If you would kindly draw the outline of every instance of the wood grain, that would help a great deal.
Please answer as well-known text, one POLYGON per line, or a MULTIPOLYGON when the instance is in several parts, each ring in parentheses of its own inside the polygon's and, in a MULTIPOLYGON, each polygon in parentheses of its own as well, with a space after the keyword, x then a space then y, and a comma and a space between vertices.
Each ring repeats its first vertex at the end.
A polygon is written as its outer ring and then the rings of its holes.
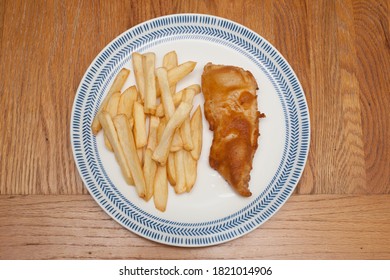
MULTIPOLYGON (((0 38, 3 38, 3 33, 4 19, 5 5, 5 1, 1 1, 0 4, 0 38)), ((0 58, 1 60, 2 52, 2 44, 0 44, 0 58)))
MULTIPOLYGON (((311 85, 310 74, 309 38, 308 19, 308 8, 305 1, 290 1, 273 1, 274 9, 273 7, 275 24, 274 25, 274 34, 277 34, 273 43, 287 60, 293 68, 299 78, 306 95, 308 102, 309 110, 312 110, 313 106, 310 99, 311 91, 305 89, 310 89, 311 85), (295 15, 293 16, 288 16, 288 14, 295 15)), ((310 152, 307 166, 301 180, 296 189, 296 192, 301 194, 318 193, 318 187, 314 184, 312 166, 313 158, 313 153, 310 152)))
POLYGON ((93 40, 85 41, 85 34, 92 36, 98 31, 96 24, 89 24, 88 20, 91 9, 80 9, 79 5, 65 10, 59 2, 28 1, 24 2, 17 2, 8 1, 5 6, 4 20, 13 24, 5 24, 3 28, 1 65, 0 72, 2 79, 0 102, 5 113, 1 125, 0 145, 2 154, 0 180, 1 184, 0 193, 21 194, 82 193, 84 188, 74 166, 70 143, 69 130, 71 110, 75 92, 83 73, 93 58, 103 45, 97 45, 93 40))
POLYGON ((2 114, 0 125, 0 258, 176 258, 309 258, 389 258, 389 212, 388 202, 390 191, 390 113, 390 81, 388 73, 390 68, 390 4, 388 0, 272 1, 243 0, 231 1, 218 0, 136 1, 34 1, 0 1, 0 107, 2 114), (289 62, 299 78, 306 95, 311 121, 311 144, 307 165, 294 195, 276 216, 259 229, 238 240, 222 245, 199 249, 184 249, 167 247, 143 239, 125 230, 107 216, 88 195, 73 160, 69 131, 71 112, 76 90, 87 68, 99 52, 118 35, 135 25, 155 17, 175 13, 204 13, 224 17, 249 27, 273 44, 289 62))
POLYGON ((389 24, 390 12, 390 5, 389 1, 355 1, 353 4, 353 13, 355 19, 353 23, 356 34, 357 63, 359 67, 357 75, 361 93, 360 97, 361 107, 362 129, 364 133, 365 168, 367 175, 367 181, 371 183, 367 187, 370 193, 390 193, 390 170, 389 166, 390 158, 390 146, 387 139, 390 139, 390 80, 388 75, 390 67, 390 28, 389 24))
MULTIPOLYGON (((310 6, 304 1, 265 1, 258 5, 238 1, 223 7, 216 1, 179 2, 175 6, 164 5, 157 1, 143 7, 129 2, 118 1, 117 5, 108 5, 106 1, 96 2, 75 2, 76 4, 63 6, 58 2, 34 5, 28 1, 15 4, 4 2, 3 17, 16 23, 3 28, 1 74, 4 78, 1 101, 7 112, 2 128, 5 132, 0 138, 3 156, 12 160, 1 162, 1 194, 78 194, 86 193, 74 167, 70 146, 68 130, 72 103, 77 86, 86 68, 101 48, 124 30, 152 16, 185 11, 185 7, 193 8, 192 12, 204 12, 209 10, 213 14, 230 18, 248 26, 267 38, 282 52, 293 67, 301 81, 306 93, 311 114, 312 128, 312 143, 307 168, 297 189, 297 193, 367 193, 366 172, 370 181, 375 180, 375 193, 389 193, 389 168, 384 167, 389 155, 388 145, 384 142, 389 133, 389 118, 385 111, 389 84, 378 64, 381 58, 376 58, 377 52, 372 52, 372 57, 358 54, 364 45, 367 50, 374 50, 376 45, 355 44, 357 36, 368 36, 366 32, 354 32, 356 23, 366 28, 365 19, 370 10, 361 3, 346 1, 318 1, 310 6), (112 19, 109 14, 136 10, 135 16, 112 19), (375 79, 379 94, 370 95, 375 79), (357 78, 368 73, 373 77, 362 84, 363 78, 357 78), (14 83, 12 77, 20 76, 23 83, 14 83), (14 65, 24 65, 25 70, 20 73, 14 65), (97 40, 84 40, 86 33, 97 40), (265 14, 260 21, 256 20, 259 12, 265 14), (374 101, 379 110, 369 109, 374 101), (64 168, 54 168, 59 162, 64 163, 64 168), (24 146, 14 139, 25 139, 24 146), (361 62, 366 67, 371 71, 362 70, 361 62), (29 124, 17 130, 18 124, 29 124), (235 10, 235 18, 227 15, 235 10), (46 17, 38 17, 39 12, 45 13, 46 17), (17 177, 9 170, 18 170, 17 177), (37 68, 36 60, 43 62, 37 68), (385 99, 380 103, 378 95, 385 99)), ((365 44, 383 43, 383 56, 388 58, 388 22, 383 21, 388 12, 381 5, 378 14, 384 16, 379 22, 371 21, 375 29, 383 32, 373 40, 358 39, 365 44)))
POLYGON ((82 195, 36 196, 0 196, 0 259, 78 259, 178 259, 276 259, 388 259, 390 255, 390 195, 356 196, 330 195, 294 195, 273 218, 254 231, 243 237, 217 246, 201 248, 178 248, 162 245, 139 237, 122 227, 110 218, 89 196, 82 195))

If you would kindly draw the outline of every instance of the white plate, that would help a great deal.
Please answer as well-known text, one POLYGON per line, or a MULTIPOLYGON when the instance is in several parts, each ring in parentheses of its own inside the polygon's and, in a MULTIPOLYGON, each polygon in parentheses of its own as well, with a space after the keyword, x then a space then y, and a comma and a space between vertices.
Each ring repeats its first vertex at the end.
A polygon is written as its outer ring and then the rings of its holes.
MULTIPOLYGON (((130 29, 111 42, 94 60, 81 81, 74 103, 71 122, 71 139, 75 160, 82 178, 91 195, 110 216, 126 228, 146 238, 162 243, 178 246, 206 246, 225 242, 243 235, 256 228, 272 216, 279 209, 292 193, 302 173, 308 154, 310 133, 308 108, 302 88, 291 67, 276 49, 262 37, 243 26, 225 19, 207 15, 191 14, 180 14, 153 19, 130 29), (102 133, 96 137, 92 135, 90 127, 92 120, 117 73, 123 66, 132 70, 131 54, 136 51, 141 53, 152 51, 156 53, 158 65, 161 65, 163 55, 170 50, 176 50, 180 63, 189 60, 197 61, 195 71, 178 84, 178 90, 193 83, 200 83, 203 67, 207 62, 239 66, 253 73, 259 85, 258 97, 259 109, 268 116, 260 121, 259 147, 255 156, 251 175, 250 188, 253 194, 250 198, 244 198, 237 195, 216 171, 210 168, 208 159, 212 136, 204 117, 204 137, 203 148, 198 167, 198 176, 196 184, 190 193, 178 195, 170 187, 167 209, 163 214, 155 209, 152 198, 148 203, 137 197, 134 187, 127 186, 112 153, 105 148, 102 133)), ((135 84, 133 70, 124 88, 135 84)), ((196 97, 195 103, 203 106, 204 99, 201 94, 196 97)))

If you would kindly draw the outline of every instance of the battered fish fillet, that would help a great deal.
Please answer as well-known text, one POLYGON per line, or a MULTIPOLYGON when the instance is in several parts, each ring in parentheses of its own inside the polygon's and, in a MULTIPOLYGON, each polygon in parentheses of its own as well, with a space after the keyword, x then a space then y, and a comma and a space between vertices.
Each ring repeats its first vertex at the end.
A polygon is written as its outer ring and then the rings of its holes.
POLYGON ((264 116, 258 112, 256 91, 258 87, 255 79, 251 73, 240 68, 232 66, 216 65, 209 63, 204 68, 202 76, 202 88, 205 99, 205 115, 214 134, 212 145, 210 151, 209 162, 211 167, 218 171, 233 188, 241 195, 247 197, 252 195, 249 189, 250 174, 252 167, 252 163, 255 152, 258 146, 257 142, 259 134, 259 118, 264 116))

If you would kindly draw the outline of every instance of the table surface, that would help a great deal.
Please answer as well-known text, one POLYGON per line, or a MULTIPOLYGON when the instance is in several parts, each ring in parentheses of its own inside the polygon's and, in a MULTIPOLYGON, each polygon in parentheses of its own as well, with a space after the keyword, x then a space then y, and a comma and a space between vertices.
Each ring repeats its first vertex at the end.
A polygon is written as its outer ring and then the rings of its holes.
POLYGON ((390 259, 390 253, 390 127, 390 31, 390 1, 303 1, 241 1, 160 1, 154 0, 132 1, 14 1, 2 0, 0 4, 0 107, 3 112, 0 126, 0 259, 271 259, 390 259), (125 229, 107 215, 86 191, 73 160, 69 130, 72 106, 77 88, 84 73, 97 54, 115 37, 133 26, 146 20, 163 15, 188 12, 212 14, 230 19, 246 26, 258 33, 278 49, 292 66, 303 86, 311 115, 311 140, 309 157, 302 177, 295 192, 279 212, 259 228, 236 240, 213 247, 186 249, 158 244, 140 237, 125 229))

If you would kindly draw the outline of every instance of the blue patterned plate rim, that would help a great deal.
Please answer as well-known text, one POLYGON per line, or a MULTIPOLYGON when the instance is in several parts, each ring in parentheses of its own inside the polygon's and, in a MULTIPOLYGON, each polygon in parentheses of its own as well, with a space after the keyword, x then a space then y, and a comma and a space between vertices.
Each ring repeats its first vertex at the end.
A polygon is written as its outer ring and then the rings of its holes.
POLYGON ((121 34, 108 44, 97 56, 86 71, 78 87, 72 110, 70 131, 72 148, 77 167, 84 183, 96 202, 115 220, 126 228, 145 238, 164 244, 185 247, 195 247, 215 245, 232 240, 250 232, 266 221, 281 208, 293 192, 302 174, 308 156, 310 140, 310 120, 308 107, 302 87, 296 75, 284 57, 266 40, 256 33, 244 26, 224 18, 202 14, 175 14, 152 19, 139 24, 121 34), (149 44, 159 37, 181 35, 206 37, 205 33, 214 34, 217 43, 226 45, 246 55, 262 68, 273 82, 274 86, 282 89, 277 91, 283 102, 287 132, 283 158, 273 179, 265 190, 250 204, 233 214, 218 220, 195 223, 182 223, 159 218, 135 206, 118 191, 107 176, 96 153, 96 141, 90 129, 90 125, 98 107, 92 105, 100 103, 108 81, 114 77, 114 70, 123 67, 125 57, 129 57, 136 41, 149 44))

